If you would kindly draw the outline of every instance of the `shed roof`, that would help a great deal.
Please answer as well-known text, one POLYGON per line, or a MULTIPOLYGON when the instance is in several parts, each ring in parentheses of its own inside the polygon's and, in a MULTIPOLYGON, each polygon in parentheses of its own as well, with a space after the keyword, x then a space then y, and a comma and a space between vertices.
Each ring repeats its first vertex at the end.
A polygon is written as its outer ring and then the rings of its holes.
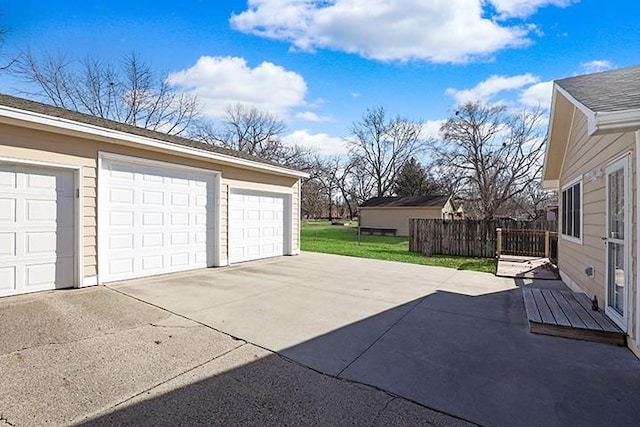
POLYGON ((361 208, 380 207, 390 208, 397 207, 443 207, 451 197, 446 195, 426 195, 424 196, 390 197, 377 197, 369 199, 360 205, 361 208))
POLYGON ((640 65, 630 67, 583 75, 556 80, 556 84, 566 91, 576 100, 593 112, 605 112, 622 111, 640 108, 640 65))
POLYGON ((92 115, 13 96, 0 93, 0 106, 8 107, 20 110, 68 120, 84 124, 160 141, 191 148, 205 152, 229 156, 262 164, 287 169, 293 171, 295 170, 279 164, 244 152, 221 147, 179 136, 143 128, 132 125, 98 117, 92 115))

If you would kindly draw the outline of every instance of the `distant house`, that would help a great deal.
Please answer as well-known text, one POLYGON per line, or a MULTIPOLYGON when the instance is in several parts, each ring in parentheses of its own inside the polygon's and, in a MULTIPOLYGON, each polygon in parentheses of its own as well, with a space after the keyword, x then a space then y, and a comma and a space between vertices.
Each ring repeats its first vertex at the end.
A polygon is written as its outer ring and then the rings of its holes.
POLYGON ((378 197, 367 200, 359 207, 359 227, 394 229, 397 236, 409 236, 409 219, 414 218, 439 219, 455 219, 463 217, 463 210, 455 207, 452 196, 442 195, 428 195, 424 196, 394 197, 378 197))
POLYGON ((628 347, 640 357, 640 300, 637 259, 639 238, 637 203, 640 195, 638 167, 640 156, 640 66, 568 78, 554 81, 548 136, 543 175, 544 188, 558 191, 559 206, 558 213, 560 236, 558 247, 558 262, 562 279, 573 289, 597 298, 606 315, 627 333, 628 347))

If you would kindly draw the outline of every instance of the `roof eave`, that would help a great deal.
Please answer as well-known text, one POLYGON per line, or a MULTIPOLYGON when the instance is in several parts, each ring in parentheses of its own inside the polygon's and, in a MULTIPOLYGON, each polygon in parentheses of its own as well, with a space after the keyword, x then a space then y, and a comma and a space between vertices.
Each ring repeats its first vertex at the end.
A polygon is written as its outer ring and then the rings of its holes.
POLYGON ((0 106, 0 123, 7 123, 35 129, 47 130, 62 134, 77 136, 84 136, 89 135, 102 141, 125 145, 141 146, 158 151, 171 152, 182 155, 202 158, 245 169, 258 170, 274 174, 298 178, 309 178, 309 174, 304 172, 223 154, 199 149, 194 147, 183 146, 160 140, 141 136, 67 119, 6 106, 0 106))
POLYGON ((541 186, 543 190, 547 191, 551 191, 558 190, 559 188, 559 181, 560 180, 557 179, 553 180, 542 180, 541 182, 541 186))
POLYGON ((640 129, 640 109, 631 109, 627 110, 610 112, 598 112, 594 114, 594 123, 593 130, 589 135, 598 135, 615 132, 621 132, 634 131, 640 129))

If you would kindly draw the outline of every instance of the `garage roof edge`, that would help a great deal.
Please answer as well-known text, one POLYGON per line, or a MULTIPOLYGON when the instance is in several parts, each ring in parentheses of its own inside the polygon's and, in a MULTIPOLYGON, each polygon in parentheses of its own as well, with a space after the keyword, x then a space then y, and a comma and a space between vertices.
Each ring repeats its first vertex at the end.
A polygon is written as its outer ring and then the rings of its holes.
POLYGON ((202 148, 205 144, 194 140, 140 128, 134 126, 95 117, 89 115, 14 97, 8 95, 0 94, 0 122, 28 123, 32 125, 25 127, 54 129, 61 133, 70 133, 96 136, 114 143, 134 144, 176 153, 203 158, 247 169, 258 170, 276 174, 300 178, 310 177, 308 173, 281 166, 256 157, 232 150, 218 147, 202 148), (89 123, 82 118, 95 119, 99 124, 89 123), (62 113, 71 115, 73 118, 62 117, 62 113), (15 100, 20 106, 9 105, 15 100), (56 112, 56 114, 49 114, 43 110, 56 112))

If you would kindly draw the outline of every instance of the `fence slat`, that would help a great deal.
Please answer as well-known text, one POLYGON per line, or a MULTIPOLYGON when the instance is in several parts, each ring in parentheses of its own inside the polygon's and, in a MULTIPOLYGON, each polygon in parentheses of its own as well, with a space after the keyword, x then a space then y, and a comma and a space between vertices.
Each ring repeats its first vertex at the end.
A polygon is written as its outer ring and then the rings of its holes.
POLYGON ((557 229, 557 223, 553 221, 517 221, 505 219, 483 220, 463 220, 411 219, 409 241, 410 251, 420 253, 427 256, 436 254, 491 258, 495 257, 497 248, 496 229, 502 228, 501 253, 515 255, 542 256, 554 251, 554 233, 557 229), (548 239, 551 231, 551 246, 548 239))

